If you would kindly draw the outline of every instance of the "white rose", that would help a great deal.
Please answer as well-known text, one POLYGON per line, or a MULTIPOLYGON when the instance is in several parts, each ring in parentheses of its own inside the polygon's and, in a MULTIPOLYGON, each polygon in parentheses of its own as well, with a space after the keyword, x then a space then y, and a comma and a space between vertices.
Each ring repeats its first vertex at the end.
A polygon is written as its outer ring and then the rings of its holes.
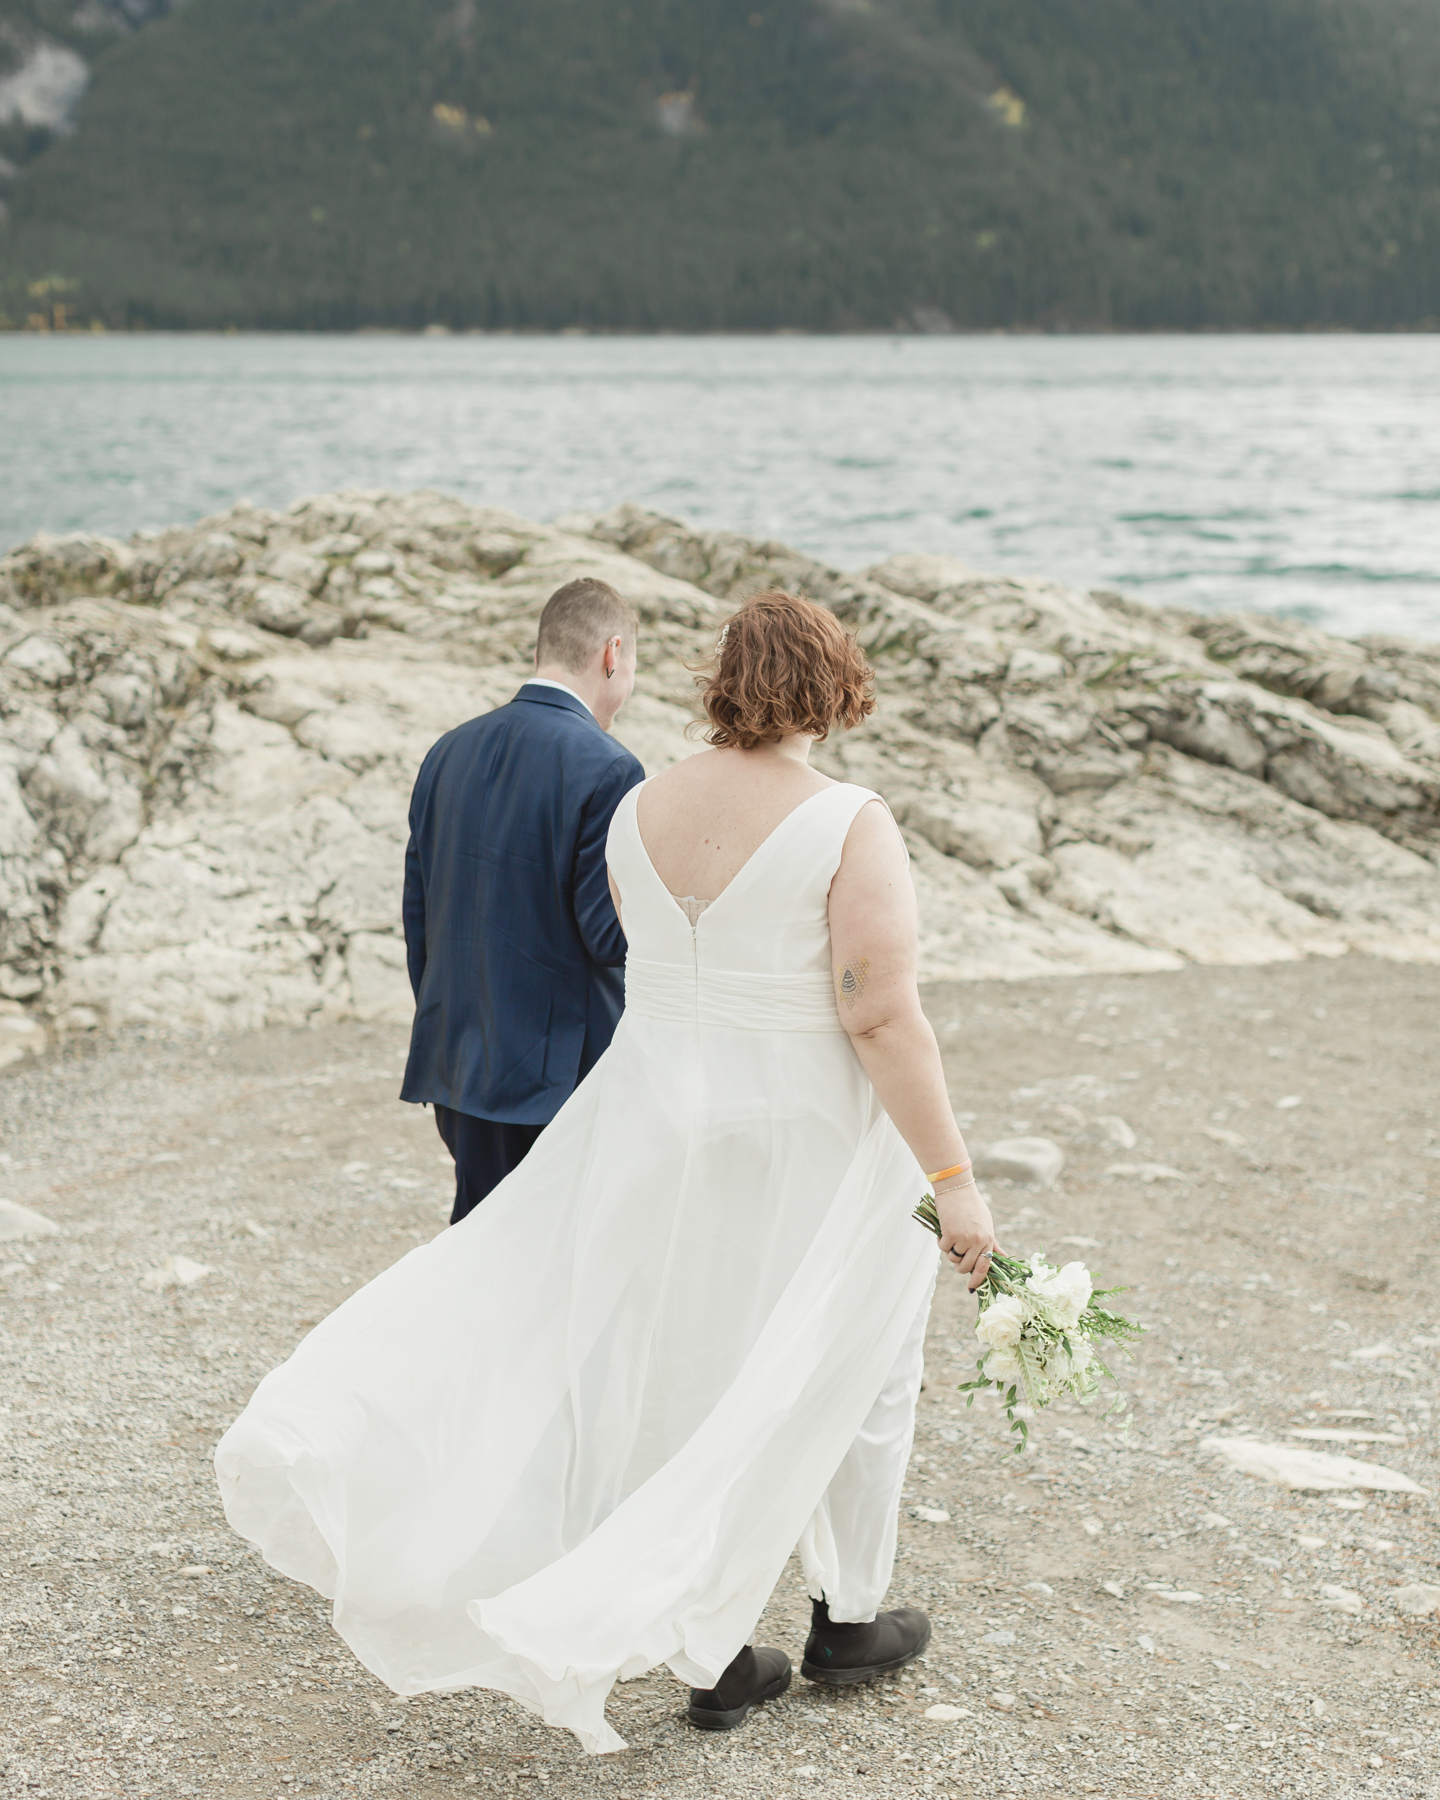
POLYGON ((1054 1273, 1042 1277, 1032 1273, 1025 1284, 1061 1330, 1072 1330, 1089 1304, 1092 1292, 1091 1277, 1084 1264, 1077 1261, 1066 1264, 1054 1273))
POLYGON ((1021 1380, 1022 1370, 1018 1359, 1010 1349, 992 1349, 984 1360, 982 1371, 985 1377, 1006 1387, 1021 1380))
POLYGON ((981 1342, 996 1350, 1011 1350, 1020 1342, 1025 1318, 1025 1310, 1021 1300, 1013 1296, 1005 1295, 997 1298, 981 1313, 976 1325, 976 1334, 981 1342))
POLYGON ((1071 1340, 1069 1350, 1062 1344, 1056 1346, 1047 1361, 1047 1372, 1060 1382, 1068 1382, 1078 1377, 1082 1377, 1093 1359, 1093 1346, 1084 1338, 1071 1340))

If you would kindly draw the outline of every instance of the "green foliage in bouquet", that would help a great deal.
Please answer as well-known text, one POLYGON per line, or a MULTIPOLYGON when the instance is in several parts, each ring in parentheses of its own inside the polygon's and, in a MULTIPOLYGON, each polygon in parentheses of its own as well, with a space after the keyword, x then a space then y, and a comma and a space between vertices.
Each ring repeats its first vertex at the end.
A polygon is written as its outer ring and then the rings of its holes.
MULTIPOLYGON (((1097 1289, 1087 1268, 1077 1260, 1057 1269, 1038 1253, 1025 1261, 995 1253, 976 1296, 980 1308, 975 1333, 985 1348, 977 1362, 978 1378, 959 1387, 971 1405, 976 1392, 993 1388, 1000 1395, 1020 1454, 1028 1441, 1028 1425, 1015 1411, 1021 1401, 1037 1411, 1064 1393, 1087 1405, 1098 1396, 1102 1377, 1116 1384, 1116 1395, 1106 1414, 1122 1411, 1126 1404, 1115 1375, 1098 1354, 1096 1344, 1105 1339, 1124 1351, 1146 1328, 1100 1303, 1126 1290, 1119 1288, 1097 1289)), ((926 1193, 913 1216, 939 1238, 942 1229, 932 1195, 926 1193)))

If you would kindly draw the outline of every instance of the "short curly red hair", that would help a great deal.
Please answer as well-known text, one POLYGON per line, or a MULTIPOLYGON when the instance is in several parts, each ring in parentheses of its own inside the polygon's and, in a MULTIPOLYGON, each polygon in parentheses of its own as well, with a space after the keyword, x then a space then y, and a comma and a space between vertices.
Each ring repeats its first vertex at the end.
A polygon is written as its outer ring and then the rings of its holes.
POLYGON ((873 675, 855 638, 828 609, 804 598, 774 588, 751 596, 723 627, 712 667, 697 677, 710 727, 702 734, 715 747, 752 748, 798 732, 822 741, 836 724, 850 729, 875 710, 873 675))

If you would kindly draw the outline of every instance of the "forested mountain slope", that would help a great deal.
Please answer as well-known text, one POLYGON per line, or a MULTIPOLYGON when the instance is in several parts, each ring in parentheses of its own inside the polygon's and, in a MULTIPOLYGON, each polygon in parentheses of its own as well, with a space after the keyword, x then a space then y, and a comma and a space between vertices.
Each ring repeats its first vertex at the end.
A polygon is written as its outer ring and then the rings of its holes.
MULTIPOLYGON (((30 124, 0 97, 0 150, 13 166, 0 248, 0 305, 15 323, 62 295, 70 316, 119 324, 282 326, 416 325, 658 328, 1095 326, 1402 325, 1440 316, 1440 9, 1430 0, 246 0, 191 0, 141 31, 92 33, 88 90, 72 97, 73 126, 30 124)), ((44 31, 57 32, 56 0, 0 0, 0 57, 44 31)), ((153 15, 147 0, 88 0, 64 13, 72 55, 78 20, 153 15)))

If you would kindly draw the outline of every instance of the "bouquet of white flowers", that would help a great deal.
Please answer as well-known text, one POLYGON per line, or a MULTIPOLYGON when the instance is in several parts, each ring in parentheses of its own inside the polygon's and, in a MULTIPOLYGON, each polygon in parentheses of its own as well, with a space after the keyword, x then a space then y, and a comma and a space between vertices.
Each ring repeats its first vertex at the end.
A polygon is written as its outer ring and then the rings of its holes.
MULTIPOLYGON (((1120 1288, 1096 1289, 1086 1265, 1076 1260, 1056 1269, 1037 1254, 1024 1261, 996 1253, 991 1256, 986 1278, 975 1292, 980 1310, 975 1330, 983 1349, 977 1363, 978 1379, 961 1385, 972 1405, 975 1392, 993 1388, 1001 1395, 1012 1430, 1019 1434, 1016 1453, 1024 1450, 1029 1428, 1014 1410, 1021 1401, 1038 1410, 1065 1393, 1088 1405, 1099 1394, 1101 1378, 1117 1380, 1097 1353, 1096 1342, 1107 1339, 1123 1348, 1147 1328, 1096 1303, 1124 1291, 1120 1288)), ((913 1215, 939 1237, 942 1229, 932 1196, 927 1193, 913 1215)), ((1115 1400, 1108 1412, 1122 1411, 1126 1403, 1117 1383, 1115 1400)))

